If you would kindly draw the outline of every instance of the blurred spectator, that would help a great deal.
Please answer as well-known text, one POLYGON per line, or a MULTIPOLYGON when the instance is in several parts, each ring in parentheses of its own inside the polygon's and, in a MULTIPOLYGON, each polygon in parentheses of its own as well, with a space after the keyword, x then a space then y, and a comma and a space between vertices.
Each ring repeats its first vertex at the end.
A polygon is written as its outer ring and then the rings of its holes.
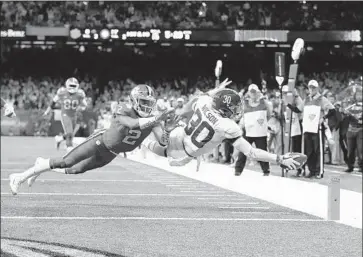
POLYGON ((27 25, 44 26, 72 26, 81 28, 104 27, 102 26, 130 29, 147 29, 152 28, 175 29, 192 29, 196 28, 211 29, 227 28, 232 29, 240 28, 251 29, 282 29, 309 30, 320 29, 327 30, 362 29, 362 11, 363 7, 361 2, 249 2, 218 2, 211 4, 207 2, 189 1, 181 1, 119 2, 88 1, 78 2, 74 1, 58 2, 24 1, 20 2, 4 1, 1 8, 1 27, 16 28, 22 28, 27 25))

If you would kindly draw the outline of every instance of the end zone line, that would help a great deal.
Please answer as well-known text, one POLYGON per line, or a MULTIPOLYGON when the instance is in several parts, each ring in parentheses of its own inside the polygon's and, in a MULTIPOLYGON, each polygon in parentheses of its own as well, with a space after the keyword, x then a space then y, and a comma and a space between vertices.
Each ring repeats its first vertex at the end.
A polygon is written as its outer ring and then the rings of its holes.
MULTIPOLYGON (((182 194, 140 194, 134 193, 136 194, 131 194, 123 193, 125 194, 119 193, 48 193, 40 192, 28 193, 24 192, 26 193, 18 193, 18 195, 36 195, 57 196, 147 196, 168 197, 197 197, 201 196, 208 197, 222 197, 235 196, 233 195, 222 195, 210 194, 202 195, 182 194)), ((1 192, 1 195, 12 195, 12 193, 8 192, 1 192)))
POLYGON ((1 219, 12 220, 160 220, 171 221, 175 220, 186 221, 266 221, 289 222, 331 222, 331 221, 319 219, 295 219, 287 218, 289 219, 268 218, 262 219, 264 218, 203 218, 181 217, 79 217, 75 216, 75 217, 46 216, 42 217, 28 216, 1 216, 1 219))

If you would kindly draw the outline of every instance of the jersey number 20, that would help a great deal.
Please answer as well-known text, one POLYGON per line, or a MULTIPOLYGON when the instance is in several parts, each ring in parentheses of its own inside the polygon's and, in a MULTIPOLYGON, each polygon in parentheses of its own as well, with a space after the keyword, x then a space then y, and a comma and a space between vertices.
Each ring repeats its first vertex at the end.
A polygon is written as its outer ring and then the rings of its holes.
POLYGON ((199 148, 201 148, 212 139, 215 133, 215 132, 212 126, 206 121, 202 121, 202 114, 201 112, 198 108, 196 111, 185 128, 185 133, 189 136, 191 136, 191 140, 193 144, 199 148), (208 134, 201 140, 197 140, 197 138, 204 129, 208 130, 208 134))

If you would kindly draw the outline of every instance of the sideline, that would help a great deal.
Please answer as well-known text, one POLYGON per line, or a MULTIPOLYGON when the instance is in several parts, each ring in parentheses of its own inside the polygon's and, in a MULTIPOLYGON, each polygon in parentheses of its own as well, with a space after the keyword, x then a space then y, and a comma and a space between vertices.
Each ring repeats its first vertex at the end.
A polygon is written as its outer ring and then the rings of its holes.
MULTIPOLYGON (((233 168, 223 165, 223 170, 221 164, 205 163, 202 164, 199 172, 196 172, 197 163, 195 160, 183 167, 170 167, 166 159, 149 152, 147 152, 147 159, 144 159, 139 152, 127 157, 130 159, 148 165, 163 169, 163 170, 207 183, 226 189, 273 203, 285 207, 306 213, 325 219, 327 218, 328 200, 328 186, 319 184, 273 176, 264 177, 259 173, 251 170, 245 169, 243 176, 235 177, 233 168)), ((341 189, 340 192, 340 220, 336 222, 362 229, 362 193, 341 189)))

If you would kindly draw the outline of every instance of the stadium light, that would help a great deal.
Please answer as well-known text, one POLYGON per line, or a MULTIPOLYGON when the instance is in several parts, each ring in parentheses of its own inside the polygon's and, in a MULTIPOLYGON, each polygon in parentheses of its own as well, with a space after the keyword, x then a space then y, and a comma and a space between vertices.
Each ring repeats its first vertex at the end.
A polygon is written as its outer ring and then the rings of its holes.
POLYGON ((107 29, 103 29, 102 31, 101 29, 100 35, 102 39, 108 39, 110 36, 110 31, 107 29))

